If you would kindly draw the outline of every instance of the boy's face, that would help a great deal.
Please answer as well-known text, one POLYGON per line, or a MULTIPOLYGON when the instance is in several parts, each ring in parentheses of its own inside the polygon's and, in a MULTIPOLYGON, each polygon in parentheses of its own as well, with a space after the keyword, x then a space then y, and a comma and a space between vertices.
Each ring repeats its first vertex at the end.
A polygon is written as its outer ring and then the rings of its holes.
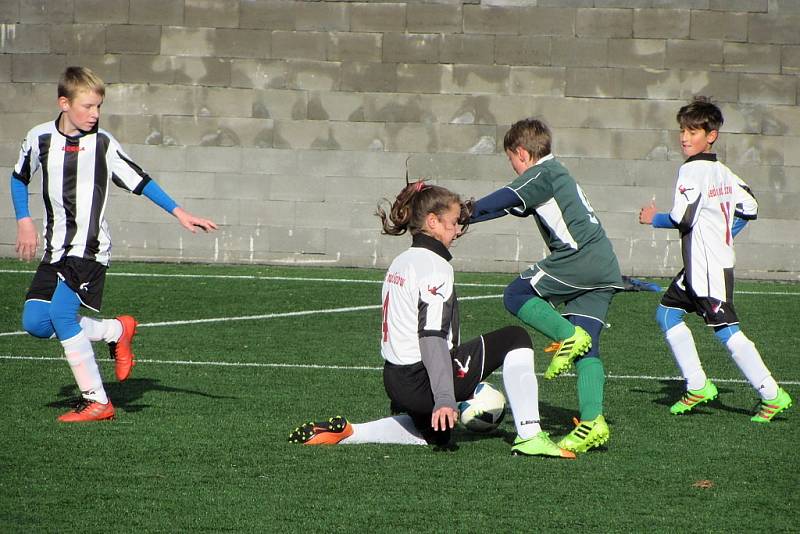
POLYGON ((72 135, 79 131, 88 131, 92 130, 99 120, 100 112, 100 108, 103 102, 103 97, 92 91, 81 91, 71 100, 65 97, 59 97, 58 102, 59 106, 63 113, 61 126, 64 134, 72 135))
POLYGON ((513 150, 506 150, 507 156, 513 168, 517 175, 521 175, 528 169, 535 164, 531 155, 526 149, 518 146, 513 150))
POLYGON ((714 130, 707 132, 703 129, 682 128, 680 132, 680 141, 683 154, 688 158, 696 155, 702 153, 710 152, 713 144, 716 140, 718 135, 718 131, 714 130))

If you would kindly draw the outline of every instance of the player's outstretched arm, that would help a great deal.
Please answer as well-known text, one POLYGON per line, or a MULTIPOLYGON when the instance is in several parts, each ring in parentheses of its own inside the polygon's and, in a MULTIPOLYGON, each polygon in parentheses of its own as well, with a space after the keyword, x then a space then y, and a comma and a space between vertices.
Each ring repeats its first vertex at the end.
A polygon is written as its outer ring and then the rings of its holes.
POLYGON ((39 242, 39 237, 34 220, 30 217, 25 217, 17 220, 17 234, 15 246, 15 250, 20 260, 29 261, 35 257, 39 242))
POLYGON ((640 209, 639 216, 639 220, 640 224, 652 224, 653 219, 657 212, 655 202, 655 200, 651 200, 651 202, 640 209))
POLYGON ((173 209, 172 213, 178 220, 182 226, 193 233, 197 233, 198 227, 207 233, 217 229, 217 225, 212 220, 196 216, 190 213, 178 206, 173 209))

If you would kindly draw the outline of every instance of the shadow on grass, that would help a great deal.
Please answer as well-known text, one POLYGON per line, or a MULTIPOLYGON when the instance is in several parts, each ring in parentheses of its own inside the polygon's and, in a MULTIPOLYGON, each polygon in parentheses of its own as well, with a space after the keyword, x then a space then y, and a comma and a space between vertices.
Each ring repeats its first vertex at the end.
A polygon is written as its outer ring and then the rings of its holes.
MULTIPOLYGON (((660 397, 652 400, 651 402, 661 406, 670 407, 681 398, 685 391, 685 387, 682 382, 674 380, 659 380, 660 388, 657 392, 651 389, 633 388, 629 390, 632 393, 637 393, 645 395, 660 395, 660 397)), ((739 414, 751 415, 755 410, 740 408, 724 404, 720 401, 726 394, 734 392, 730 388, 722 386, 718 386, 719 397, 709 402, 698 405, 689 412, 681 415, 686 416, 690 416, 693 414, 709 414, 718 410, 739 414)))
MULTIPOLYGON (((148 404, 139 403, 145 393, 154 392, 174 393, 198 396, 214 399, 233 399, 237 397, 215 395, 200 391, 162 385, 159 380, 148 378, 131 378, 122 383, 112 383, 104 385, 108 395, 115 407, 123 409, 127 412, 138 412, 148 408, 148 404)), ((65 385, 60 388, 57 395, 59 399, 46 405, 49 407, 60 408, 71 408, 75 406, 79 396, 79 391, 76 385, 65 385)))

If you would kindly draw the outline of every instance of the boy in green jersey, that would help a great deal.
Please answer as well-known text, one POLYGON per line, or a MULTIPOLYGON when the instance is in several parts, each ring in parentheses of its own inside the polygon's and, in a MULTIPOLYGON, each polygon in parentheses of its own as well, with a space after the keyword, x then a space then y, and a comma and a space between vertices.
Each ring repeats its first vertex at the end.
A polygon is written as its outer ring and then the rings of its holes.
POLYGON ((504 306, 525 323, 554 340, 552 359, 544 378, 553 379, 576 363, 580 417, 574 430, 559 442, 560 447, 577 452, 585 452, 608 441, 610 432, 603 416, 604 367, 599 357, 599 339, 613 295, 624 288, 617 260, 613 248, 585 194, 567 170, 551 153, 552 136, 548 127, 537 119, 524 119, 514 124, 505 135, 504 148, 517 177, 512 183, 477 201, 470 223, 482 222, 510 214, 522 217, 533 217, 550 254, 524 271, 504 290, 504 306), (554 307, 562 305, 564 310, 560 314, 554 307))

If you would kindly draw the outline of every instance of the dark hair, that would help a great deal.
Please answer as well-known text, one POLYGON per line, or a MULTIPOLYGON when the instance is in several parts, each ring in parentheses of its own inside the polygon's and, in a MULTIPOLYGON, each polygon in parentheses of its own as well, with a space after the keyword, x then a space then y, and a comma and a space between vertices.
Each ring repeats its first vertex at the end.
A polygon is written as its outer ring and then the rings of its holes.
POLYGON ((690 103, 680 108, 676 116, 676 119, 681 129, 686 129, 695 130, 702 129, 707 132, 720 129, 724 122, 723 116, 719 107, 712 103, 710 97, 700 96, 696 96, 690 103))
POLYGON ((105 96, 105 85, 101 78, 90 69, 85 67, 73 66, 69 66, 61 76, 58 83, 58 97, 65 97, 71 101, 82 91, 88 91, 93 92, 103 97, 105 96))
POLYGON ((472 208, 472 200, 462 201, 459 195, 443 187, 427 184, 422 179, 405 186, 390 205, 388 211, 381 205, 390 203, 388 199, 384 199, 377 207, 376 214, 381 220, 383 234, 392 235, 402 235, 407 231, 414 235, 421 233, 425 225, 425 219, 430 212, 441 216, 455 204, 459 205, 461 209, 459 222, 462 226, 462 234, 466 231, 472 208))
POLYGON ((535 160, 537 160, 551 153, 552 134, 549 128, 543 121, 532 118, 526 118, 514 123, 506 133, 504 139, 504 150, 509 151, 514 151, 517 147, 521 147, 528 151, 535 160))

